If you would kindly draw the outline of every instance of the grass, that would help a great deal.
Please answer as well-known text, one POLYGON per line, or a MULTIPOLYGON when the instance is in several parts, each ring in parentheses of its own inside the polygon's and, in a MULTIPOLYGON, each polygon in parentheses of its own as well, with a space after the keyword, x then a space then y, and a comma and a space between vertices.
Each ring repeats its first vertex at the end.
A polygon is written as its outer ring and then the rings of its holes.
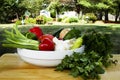
MULTIPOLYGON (((113 50, 113 54, 120 54, 120 48, 119 50, 120 46, 120 24, 101 24, 103 25, 97 24, 88 24, 84 25, 74 24, 70 24, 66 25, 40 25, 40 26, 45 34, 46 33, 52 34, 61 28, 75 27, 75 28, 79 29, 83 32, 89 29, 94 29, 100 32, 105 33, 110 35, 111 39, 112 43, 113 41, 114 46, 113 50)), ((3 40, 3 37, 1 35, 5 33, 3 31, 6 29, 10 30, 13 25, 14 24, 7 25, 9 24, 4 25, 6 24, 2 25, 0 25, 0 40, 3 40)), ((0 44, 0 54, 2 54, 10 52, 15 52, 16 50, 17 49, 13 49, 1 47, 1 42, 0 44)), ((35 25, 24 25, 24 26, 22 25, 20 26, 19 27, 19 28, 23 33, 27 31, 28 29, 35 25)))

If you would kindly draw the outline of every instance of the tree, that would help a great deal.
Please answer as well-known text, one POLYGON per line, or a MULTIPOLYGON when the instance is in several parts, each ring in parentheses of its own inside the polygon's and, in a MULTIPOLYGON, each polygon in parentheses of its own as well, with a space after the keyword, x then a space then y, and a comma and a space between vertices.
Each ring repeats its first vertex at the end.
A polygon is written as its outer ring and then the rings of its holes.
MULTIPOLYGON (((61 9, 62 10, 61 6, 62 6, 59 1, 60 0, 53 0, 49 5, 47 8, 47 11, 48 9, 51 13, 56 14, 56 19, 59 13, 60 14, 61 9)), ((53 17, 55 17, 54 15, 53 17)))
POLYGON ((43 3, 44 5, 43 1, 44 2, 48 3, 49 0, 4 0, 0 1, 0 14, 1 12, 0 17, 0 21, 1 23, 5 23, 12 22, 10 20, 14 18, 19 18, 24 15, 25 11, 27 10, 31 12, 33 14, 35 14, 35 16, 39 14, 39 12, 43 7, 43 3))
MULTIPOLYGON (((114 10, 116 16, 115 17, 115 22, 117 22, 118 18, 120 15, 120 0, 114 0, 114 5, 112 6, 114 10)), ((119 20, 120 20, 120 19, 119 18, 119 20)))
POLYGON ((74 0, 75 6, 76 6, 75 9, 76 7, 76 12, 79 14, 80 11, 84 12, 82 13, 93 12, 98 15, 99 13, 98 19, 101 20, 102 20, 103 13, 104 15, 105 13, 105 21, 108 21, 109 20, 108 15, 109 12, 110 14, 110 10, 113 14, 114 10, 116 10, 116 20, 118 18, 120 9, 119 6, 119 4, 118 4, 120 1, 119 0, 74 0), (117 5, 114 4, 116 4, 117 2, 117 5), (116 1, 116 3, 114 2, 116 1), (114 5, 114 9, 113 7, 114 5))
POLYGON ((0 22, 3 23, 8 23, 12 21, 9 21, 15 18, 17 18, 21 15, 22 15, 25 10, 25 8, 24 7, 19 5, 23 0, 17 1, 17 2, 14 0, 2 0, 2 2, 0 2, 0 8, 1 6, 0 10, 0 14, 1 12, 0 17, 0 22))
POLYGON ((79 15, 80 10, 83 11, 85 11, 91 7, 92 7, 92 6, 89 0, 74 0, 76 8, 76 11, 79 15))
POLYGON ((44 0, 22 0, 24 1, 20 4, 23 6, 29 11, 33 14, 36 15, 38 15, 40 10, 42 9, 44 2, 43 4, 44 0))
POLYGON ((96 5, 96 6, 98 9, 99 10, 102 12, 103 10, 105 14, 105 21, 106 21, 110 20, 108 18, 108 14, 111 8, 112 2, 112 0, 103 0, 96 5))

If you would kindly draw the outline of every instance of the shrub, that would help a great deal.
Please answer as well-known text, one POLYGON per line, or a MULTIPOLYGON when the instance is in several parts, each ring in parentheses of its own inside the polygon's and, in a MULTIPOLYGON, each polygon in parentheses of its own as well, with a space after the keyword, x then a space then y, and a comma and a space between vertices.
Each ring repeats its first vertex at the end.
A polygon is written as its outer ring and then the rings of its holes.
POLYGON ((89 21, 93 21, 93 22, 97 20, 97 18, 94 13, 86 13, 84 18, 85 20, 87 16, 89 21))
POLYGON ((22 20, 17 20, 15 23, 15 24, 20 25, 22 24, 21 21, 22 20))
POLYGON ((36 19, 34 18, 27 18, 23 21, 25 21, 25 24, 36 24, 36 19))
POLYGON ((40 15, 36 17, 37 24, 44 24, 50 21, 54 21, 53 20, 51 17, 47 17, 43 15, 40 15))
POLYGON ((69 23, 69 18, 64 18, 66 19, 62 19, 62 22, 67 23, 69 23))
POLYGON ((80 20, 76 17, 70 17, 69 19, 69 23, 71 23, 76 22, 76 23, 80 20))
POLYGON ((52 18, 56 18, 56 12, 53 10, 51 10, 50 13, 52 18))
POLYGON ((65 16, 62 18, 62 22, 63 21, 67 18, 69 17, 65 16))
POLYGON ((43 20, 45 20, 46 16, 42 16, 44 15, 40 16, 37 16, 36 19, 37 24, 44 24, 43 20))
POLYGON ((49 17, 48 16, 46 22, 54 21, 53 20, 53 18, 49 17))
POLYGON ((62 20, 62 18, 58 18, 58 20, 56 21, 61 22, 62 20))
POLYGON ((69 17, 65 18, 61 21, 67 23, 71 23, 75 22, 75 23, 79 22, 79 19, 76 17, 69 17))

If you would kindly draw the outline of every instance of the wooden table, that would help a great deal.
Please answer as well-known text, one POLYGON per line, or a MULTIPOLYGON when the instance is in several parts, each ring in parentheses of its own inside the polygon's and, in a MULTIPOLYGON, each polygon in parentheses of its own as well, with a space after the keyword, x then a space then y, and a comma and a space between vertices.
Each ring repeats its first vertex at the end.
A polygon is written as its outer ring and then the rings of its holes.
MULTIPOLYGON (((34 66, 30 64, 28 64, 22 61, 17 54, 5 54, 1 57, 0 58, 0 80, 82 80, 82 78, 81 77, 75 78, 74 78, 71 76, 67 74, 69 73, 65 72, 59 72, 55 71, 54 72, 55 68, 49 68, 34 66)), ((119 61, 117 65, 116 66, 114 65, 110 67, 106 70, 105 74, 102 74, 101 76, 101 80, 120 80, 120 55, 114 55, 114 58, 118 60, 119 61)))

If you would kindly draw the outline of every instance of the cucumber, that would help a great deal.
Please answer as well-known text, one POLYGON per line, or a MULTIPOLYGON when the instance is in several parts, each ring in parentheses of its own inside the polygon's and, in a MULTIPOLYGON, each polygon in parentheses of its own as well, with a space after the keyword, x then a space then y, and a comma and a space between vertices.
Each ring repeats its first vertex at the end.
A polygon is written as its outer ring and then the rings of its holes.
POLYGON ((81 36, 81 31, 73 27, 64 37, 63 40, 69 40, 67 39, 77 38, 81 36))
POLYGON ((53 32, 53 36, 59 38, 59 36, 60 32, 65 28, 62 28, 58 30, 54 33, 53 32))

